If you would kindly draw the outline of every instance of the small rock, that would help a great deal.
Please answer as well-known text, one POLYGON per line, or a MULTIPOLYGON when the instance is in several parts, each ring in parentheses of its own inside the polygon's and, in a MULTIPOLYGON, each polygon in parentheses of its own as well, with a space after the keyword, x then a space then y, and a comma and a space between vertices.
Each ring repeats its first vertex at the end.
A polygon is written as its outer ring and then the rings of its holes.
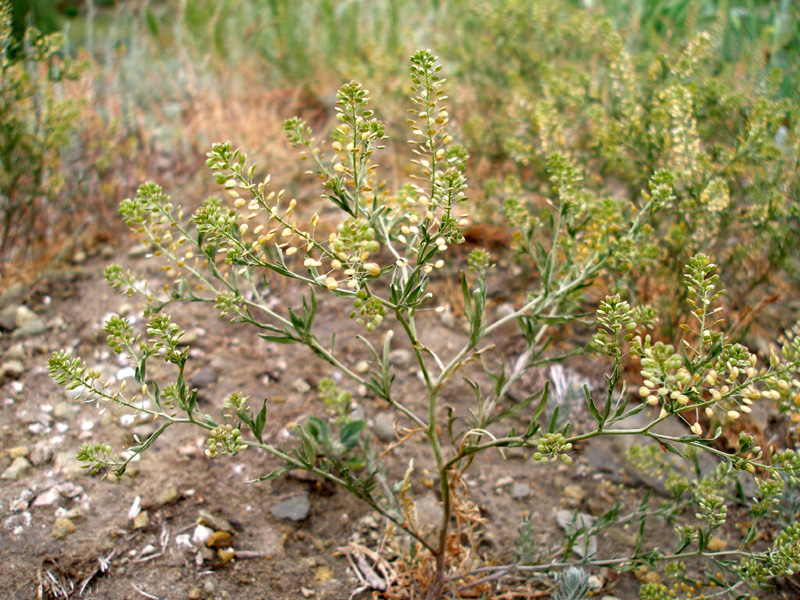
POLYGON ((580 502, 585 498, 585 491, 580 486, 576 485, 567 485, 563 490, 563 495, 568 498, 576 500, 580 502))
POLYGON ((209 539, 214 532, 214 530, 210 528, 203 525, 198 524, 195 528, 192 538, 192 541, 199 546, 204 547, 209 539))
POLYGON ((20 305, 16 308, 15 315, 15 327, 21 327, 28 323, 39 321, 41 318, 33 311, 24 305, 20 305))
POLYGON ((46 325, 45 321, 24 305, 21 305, 16 308, 15 317, 15 324, 16 328, 12 336, 14 338, 39 335, 46 331, 46 325))
POLYGON ((164 506, 176 502, 180 497, 180 493, 176 486, 170 486, 159 493, 156 501, 159 506, 164 506))
POLYGON ((412 360, 412 353, 408 350, 400 348, 390 351, 388 359, 390 364, 395 367, 400 369, 404 369, 408 368, 412 360))
POLYGON ((53 449, 45 443, 36 446, 31 454, 30 461, 34 466, 40 467, 49 463, 53 460, 53 449))
POLYGON ((60 518, 55 521, 52 531, 52 536, 56 539, 63 539, 72 533, 76 531, 76 526, 70 519, 64 518, 60 518))
POLYGON ((40 335, 46 332, 47 328, 46 324, 43 320, 39 319, 35 321, 27 323, 24 325, 16 328, 12 335, 13 339, 40 335))
POLYGON ((708 550, 712 552, 718 552, 724 550, 727 544, 725 540, 723 540, 719 537, 713 536, 709 541, 707 545, 708 550))
POLYGON ((189 591, 189 592, 188 596, 189 600, 199 600, 203 597, 202 596, 203 593, 201 588, 196 587, 189 591))
POLYGON ((301 586, 300 591, 301 593, 304 598, 308 599, 312 598, 315 594, 316 593, 312 590, 301 586))
MULTIPOLYGON (((53 418, 66 420, 74 417, 80 410, 78 406, 70 402, 64 401, 56 404, 53 409, 53 418)), ((105 411, 111 415, 113 411, 105 411)))
POLYGON ((201 368, 194 372, 189 378, 190 385, 199 389, 206 388, 214 384, 217 380, 219 372, 217 368, 211 365, 206 366, 201 368))
POLYGON ((30 454, 29 450, 27 446, 16 446, 18 447, 13 447, 8 450, 8 455, 12 458, 24 457, 27 458, 30 454))
POLYGON ((310 392, 311 388, 310 384, 302 378, 299 378, 294 381, 292 385, 292 389, 296 392, 300 394, 304 394, 310 392))
POLYGON ((23 345, 20 343, 16 343, 11 346, 5 353, 2 357, 6 360, 10 360, 23 361, 27 358, 23 345))
POLYGON ((369 371, 370 364, 367 360, 362 360, 357 363, 354 367, 354 372, 358 374, 364 374, 369 371))
POLYGON ((142 244, 135 245, 129 249, 128 254, 128 258, 139 258, 144 256, 151 252, 151 247, 147 244, 142 244))
POLYGON ((179 346, 183 347, 187 346, 191 346, 197 343, 199 339, 198 334, 196 330, 192 329, 185 332, 178 343, 179 346))
POLYGON ((31 463, 24 457, 21 456, 14 459, 10 466, 0 475, 0 479, 14 481, 19 480, 27 474, 31 467, 31 463))
POLYGON ((15 312, 4 310, 0 315, 0 331, 12 331, 16 328, 16 323, 15 312))
POLYGON ((621 600, 615 596, 607 595, 604 596, 600 599, 603 600, 621 600))
POLYGON ((46 328, 50 330, 57 331, 61 331, 65 329, 67 324, 63 317, 59 315, 52 319, 46 323, 46 328))
POLYGON ((100 249, 100 253, 101 257, 105 259, 112 259, 115 253, 114 247, 108 244, 104 244, 100 249))
POLYGON ((149 515, 147 510, 143 510, 137 514, 133 521, 133 529, 141 529, 145 527, 149 524, 149 515))
POLYGON ((82 476, 88 472, 83 466, 81 462, 75 456, 74 452, 67 451, 67 452, 56 453, 55 460, 56 467, 59 468, 66 479, 70 479, 82 476))
POLYGON ((132 303, 124 303, 119 306, 118 312, 120 316, 126 316, 134 312, 135 309, 132 303))
POLYGON ((221 549, 230 547, 232 542, 232 534, 226 531, 214 531, 206 542, 206 546, 221 549))
POLYGON ((86 253, 83 249, 79 249, 75 251, 72 257, 72 262, 75 264, 80 264, 86 261, 87 257, 86 253))
POLYGON ((309 514, 310 508, 310 501, 308 493, 303 493, 273 505, 270 509, 271 514, 277 518, 297 522, 305 520, 309 514))
POLYGON ((376 415, 374 422, 373 432, 383 443, 391 443, 396 439, 394 422, 395 424, 395 418, 394 414, 387 412, 381 412, 376 415))
POLYGON ((217 554, 223 564, 227 563, 234 558, 235 552, 233 548, 228 547, 223 549, 218 549, 217 554))
POLYGON ((331 568, 327 566, 323 565, 316 569, 314 577, 315 582, 319 584, 324 583, 332 578, 334 574, 331 568))
POLYGON ((0 366, 0 381, 6 378, 15 379, 19 379, 24 372, 24 364, 18 360, 6 360, 0 366))
POLYGON ((602 578, 596 575, 591 575, 588 579, 588 585, 591 592, 597 593, 602 590, 605 584, 602 578))
POLYGON ((203 584, 203 589, 205 593, 210 594, 214 594, 216 590, 214 582, 211 578, 206 578, 203 584))
POLYGON ((531 490, 530 486, 526 483, 522 482, 515 482, 512 486, 510 492, 511 497, 517 499, 523 499, 528 498, 531 494, 531 490))
POLYGON ((235 530, 232 524, 227 520, 225 518, 216 516, 204 510, 200 510, 198 514, 198 524, 208 527, 216 531, 224 531, 233 534, 235 530))
POLYGON ((37 496, 33 503, 33 507, 47 507, 59 505, 63 502, 63 497, 60 491, 57 487, 52 487, 37 496))
POLYGON ((7 308, 12 308, 21 303, 27 294, 27 289, 21 284, 16 284, 4 290, 0 296, 0 308, 6 309, 7 308))

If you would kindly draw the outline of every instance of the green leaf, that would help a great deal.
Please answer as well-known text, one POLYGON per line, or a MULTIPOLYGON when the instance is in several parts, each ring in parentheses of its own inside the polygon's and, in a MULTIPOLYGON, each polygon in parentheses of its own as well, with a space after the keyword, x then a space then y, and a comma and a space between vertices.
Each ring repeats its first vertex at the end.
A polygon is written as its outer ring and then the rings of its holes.
POLYGON ((262 403, 262 407, 260 411, 253 421, 251 429, 253 434, 260 443, 263 443, 262 436, 265 425, 266 419, 266 397, 262 403))
POLYGON ((292 466, 286 466, 272 471, 266 475, 260 477, 249 481, 248 483, 254 483, 272 480, 284 474, 298 469, 298 467, 292 466))
POLYGON ((548 428, 548 433, 555 433, 557 426, 558 419, 559 413, 559 406, 556 406, 553 412, 548 428))
POLYGON ((545 382, 545 385, 542 393, 542 397, 533 413, 532 418, 532 422, 537 420, 541 415, 545 409, 549 398, 550 381, 549 380, 545 382))
POLYGON ((587 407, 591 415, 602 429, 605 419, 602 418, 593 401, 589 390, 588 385, 584 385, 584 393, 586 401, 587 407))
POLYGON ((362 420, 356 420, 358 421, 353 421, 343 426, 340 431, 340 441, 345 447, 350 449, 356 447, 359 442, 360 434, 366 426, 366 422, 362 420))

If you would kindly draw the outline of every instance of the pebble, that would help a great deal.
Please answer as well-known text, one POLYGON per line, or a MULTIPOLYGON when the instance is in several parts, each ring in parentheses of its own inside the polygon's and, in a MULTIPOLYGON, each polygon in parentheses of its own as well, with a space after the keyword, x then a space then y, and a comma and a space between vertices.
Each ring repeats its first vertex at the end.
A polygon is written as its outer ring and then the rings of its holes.
POLYGON ((77 530, 76 526, 69 518, 60 518, 55 521, 52 531, 52 536, 56 539, 63 539, 77 530))
POLYGON ((38 495, 34 501, 32 506, 39 507, 48 507, 58 505, 63 502, 63 497, 57 487, 53 487, 38 495))
POLYGON ((129 249, 128 254, 128 258, 137 258, 142 257, 146 255, 151 252, 151 247, 147 244, 142 243, 133 246, 129 249))
POLYGON ((156 501, 158 505, 163 506, 174 503, 179 499, 181 495, 176 486, 170 486, 159 493, 156 501))
POLYGON ((201 588, 197 587, 196 587, 189 591, 189 592, 188 596, 189 600, 199 600, 202 598, 203 592, 201 588))
POLYGON ((395 414, 388 412, 380 412, 375 416, 372 430, 379 440, 385 443, 390 443, 396 440, 394 425, 395 421, 395 414))
POLYGON ((327 566, 323 565, 316 569, 314 579, 316 583, 321 584, 333 578, 334 574, 331 568, 327 566))
POLYGON ((15 327, 21 327, 27 324, 41 319, 36 313, 24 305, 20 305, 16 307, 15 314, 15 327))
POLYGON ((45 332, 47 328, 45 321, 24 305, 21 305, 16 308, 15 317, 15 324, 16 328, 11 337, 15 338, 39 335, 45 332))
POLYGON ((26 354, 23 345, 20 343, 16 343, 9 347, 9 348, 2 357, 6 360, 24 361, 26 358, 26 354))
MULTIPOLYGON (((80 411, 79 407, 71 402, 64 401, 56 404, 53 409, 53 418, 65 420, 72 418, 80 411)), ((112 411, 106 411, 110 413, 112 411)))
POLYGON ((133 521, 133 529, 141 529, 145 527, 149 524, 149 515, 147 510, 143 510, 137 514, 133 521))
POLYGON ((210 528, 203 525, 198 524, 195 528, 192 537, 192 541, 199 546, 204 547, 209 539, 214 532, 214 530, 210 528))
POLYGON ((24 299, 27 294, 26 288, 21 284, 15 284, 1 293, 0 296, 0 307, 4 308, 17 306, 24 299))
POLYGON ((304 598, 308 599, 312 598, 315 594, 316 593, 312 590, 301 586, 300 591, 301 593, 304 598))
POLYGON ((118 312, 120 316, 126 316, 134 312, 135 309, 133 304, 129 303, 122 303, 119 307, 118 312))
POLYGON ((218 549, 217 554, 223 564, 227 563, 234 558, 235 554, 235 550, 229 547, 222 549, 218 549))
POLYGON ((24 457, 27 458, 30 453, 28 446, 16 446, 18 447, 13 447, 8 450, 8 455, 12 458, 24 457))
POLYGON ((0 331, 12 331, 16 328, 15 310, 11 306, 11 310, 7 309, 0 313, 0 331))
POLYGON ((707 545, 708 550, 712 552, 717 552, 721 551, 725 549, 727 544, 725 540, 715 536, 713 536, 709 541, 707 545))
POLYGON ((308 493, 302 493, 274 505, 270 508, 270 512, 275 518, 297 522, 305 520, 309 514, 310 508, 310 501, 308 493))
POLYGON ((66 479, 71 479, 80 477, 87 473, 87 470, 83 468, 83 464, 75 457, 75 453, 71 451, 64 452, 60 452, 55 455, 55 459, 56 467, 59 468, 66 479))
POLYGON ((299 378, 294 381, 292 385, 292 389, 296 392, 300 394, 307 394, 311 389, 310 385, 305 379, 299 378))
POLYGON ((232 534, 236 531, 233 526, 229 521, 222 517, 216 516, 204 510, 200 510, 198 514, 198 524, 208 527, 216 531, 224 531, 232 534))
POLYGON ((567 498, 576 500, 580 502, 585 498, 586 494, 584 490, 580 486, 576 485, 567 485, 563 490, 563 495, 567 498))
POLYGON ((602 590, 605 584, 602 578, 596 575, 591 575, 588 579, 587 583, 591 592, 597 593, 602 590))
POLYGON ((24 364, 18 360, 5 360, 0 366, 0 381, 6 378, 15 379, 19 379, 24 372, 24 364))
POLYGON ((45 443, 41 443, 36 446, 31 454, 30 460, 33 465, 39 467, 48 464, 53 460, 53 448, 45 443))
POLYGON ((191 346, 197 343, 199 339, 198 332, 194 329, 186 331, 177 344, 182 347, 191 346))
POLYGON ((412 358, 412 353, 408 350, 400 348, 390 351, 388 358, 391 365, 400 369, 405 369, 410 366, 412 358))
POLYGON ((208 366, 202 367, 193 373, 189 378, 190 385, 199 389, 206 388, 214 384, 217 380, 219 373, 218 369, 211 365, 206 365, 208 366))
POLYGON ((510 492, 511 497, 517 499, 523 499, 528 498, 531 494, 531 490, 530 486, 526 483, 522 482, 515 482, 512 486, 510 492))
POLYGON ((368 372, 370 367, 370 363, 366 360, 362 360, 357 363, 354 367, 354 372, 358 374, 364 374, 368 372))
POLYGON ((86 261, 87 257, 86 253, 83 249, 79 249, 74 252, 72 259, 73 264, 80 264, 86 261))
POLYGON ((31 467, 31 463, 25 458, 21 456, 15 458, 9 467, 0 475, 0 479, 14 481, 19 480, 27 474, 31 467))
POLYGON ((232 539, 232 535, 226 531, 214 531, 206 541, 205 546, 220 549, 231 547, 232 539))

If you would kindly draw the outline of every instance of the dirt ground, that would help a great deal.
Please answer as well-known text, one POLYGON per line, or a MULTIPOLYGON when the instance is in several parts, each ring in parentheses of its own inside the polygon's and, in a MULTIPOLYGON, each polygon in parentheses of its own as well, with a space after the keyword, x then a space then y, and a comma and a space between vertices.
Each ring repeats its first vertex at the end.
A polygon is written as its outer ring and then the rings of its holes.
MULTIPOLYGON (((377 551, 385 540, 383 519, 343 492, 308 476, 289 474, 265 483, 247 483, 281 465, 267 454, 250 448, 235 457, 206 458, 204 436, 190 428, 171 427, 119 481, 89 475, 75 463, 74 454, 82 443, 105 441, 118 450, 155 431, 155 424, 109 410, 100 414, 95 404, 77 401, 51 381, 45 368, 49 354, 64 347, 118 380, 133 375, 108 351, 101 325, 110 313, 120 312, 141 326, 142 318, 137 300, 115 295, 102 279, 104 265, 114 260, 158 282, 158 263, 129 246, 103 249, 41 281, 32 293, 26 288, 8 291, 4 309, 24 303, 46 325, 40 333, 21 337, 13 326, 0 337, 0 354, 16 353, 25 370, 0 384, 0 472, 20 456, 30 465, 0 483, 0 587, 8 598, 161 599, 346 599, 363 584, 355 576, 347 550, 349 542, 377 551), (235 554, 232 560, 198 542, 197 520, 227 534, 235 554)), ((354 410, 366 416, 377 445, 395 416, 375 398, 354 386, 303 347, 267 344, 246 327, 227 323, 202 306, 189 305, 171 312, 191 338, 190 382, 199 388, 203 410, 218 415, 225 395, 238 390, 256 400, 269 398, 265 439, 291 447, 296 442, 289 425, 320 411, 315 386, 329 376, 354 393, 354 410)), ((539 465, 524 452, 489 453, 478 457, 465 482, 486 521, 478 537, 476 566, 509 563, 523 518, 531 518, 542 560, 555 560, 563 535, 556 523, 556 512, 567 508, 598 516, 620 502, 623 512, 639 503, 648 487, 629 474, 598 471, 588 452, 614 452, 614 448, 577 448, 574 465, 539 465)), ((433 463, 420 438, 406 442, 382 459, 390 480, 401 478, 412 458, 421 483, 415 490, 421 518, 435 518, 438 507, 433 482, 425 477, 433 463)), ((349 365, 370 359, 346 313, 350 308, 329 298, 319 307, 320 340, 337 332, 337 347, 349 365)), ((446 355, 466 340, 457 319, 431 311, 420 318, 424 338, 446 355)), ((636 598, 639 583, 632 575, 593 567, 593 597, 636 598)), ((632 552, 636 524, 610 528, 598 536, 598 555, 610 558, 632 552)), ((421 408, 425 394, 414 368, 398 359, 395 389, 413 407, 421 408)), ((546 580, 507 579, 494 588, 494 597, 519 598, 547 596, 546 580)), ((466 382, 455 381, 444 401, 464 415, 474 400, 466 382)), ((674 543, 673 525, 653 522, 646 543, 670 549, 674 543)), ((494 351, 512 361, 522 346, 512 333, 501 331, 494 351)), ((600 372, 593 359, 581 358, 567 365, 568 373, 600 372)), ((275 302, 297 305, 300 290, 287 287, 273 291, 275 302)), ((509 290, 515 275, 510 267, 498 273, 494 286, 509 290)), ((446 301, 449 290, 440 282, 433 289, 446 301)), ((600 461, 621 465, 622 457, 600 456, 600 461)), ((370 589, 356 597, 370 597, 370 589)))

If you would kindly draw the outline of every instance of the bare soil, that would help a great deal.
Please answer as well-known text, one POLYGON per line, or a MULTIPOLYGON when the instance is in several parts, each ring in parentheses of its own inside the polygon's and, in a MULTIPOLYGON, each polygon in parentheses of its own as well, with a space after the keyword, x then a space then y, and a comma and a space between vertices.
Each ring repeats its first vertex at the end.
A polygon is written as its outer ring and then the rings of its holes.
MULTIPOLYGON (((1 353, 21 341, 25 352, 23 376, 0 383, 0 472, 10 466, 14 448, 25 447, 33 467, 18 480, 0 482, 0 587, 9 598, 162 599, 347 599, 360 585, 345 551, 350 541, 377 551, 385 540, 383 521, 345 493, 312 477, 288 474, 268 483, 247 483, 281 465, 267 454, 250 448, 235 457, 206 458, 204 438, 198 429, 171 427, 119 482, 86 474, 70 458, 84 441, 104 441, 120 450, 154 429, 153 423, 128 421, 109 410, 100 415, 96 404, 73 401, 47 376, 46 362, 50 352, 65 347, 111 373, 124 367, 107 348, 101 326, 109 314, 122 310, 142 326, 141 307, 133 300, 115 295, 103 282, 102 271, 108 260, 96 257, 46 280, 24 302, 49 324, 46 334, 15 340, 8 331, 0 340, 1 353), (231 523, 236 557, 226 563, 212 550, 191 541, 201 510, 231 523), (307 495, 311 503, 307 517, 297 523, 277 518, 269 511, 275 504, 307 495), (128 515, 137 498, 149 519, 133 522, 128 515), (60 537, 57 521, 68 517, 75 530, 60 537), (47 490, 58 490, 57 499, 48 504, 47 490)), ((624 511, 638 504, 647 489, 623 473, 611 478, 599 472, 578 448, 573 466, 538 464, 523 452, 491 452, 478 457, 465 482, 485 521, 474 544, 476 565, 510 562, 523 517, 532 519, 543 559, 555 558, 563 535, 555 520, 555 511, 566 507, 598 516, 620 502, 624 511)), ((223 321, 204 306, 184 305, 172 310, 174 320, 193 334, 189 374, 212 367, 216 376, 201 388, 202 409, 218 415, 225 397, 238 389, 255 401, 268 397, 266 439, 290 447, 297 443, 289 425, 320 411, 315 387, 323 377, 341 377, 303 347, 268 344, 251 329, 223 321), (301 379, 312 389, 302 392, 301 379)), ((437 500, 431 458, 419 436, 404 443, 382 458, 389 480, 400 479, 413 458, 419 484, 414 491, 425 511, 435 516, 437 500)), ((322 301, 318 318, 320 340, 337 333, 337 348, 347 365, 370 359, 367 350, 354 336, 361 332, 347 316, 350 307, 332 298, 322 301)), ((463 330, 432 311, 421 316, 423 338, 446 356, 466 341, 463 330)), ((636 598, 639 584, 631 574, 591 568, 601 585, 596 597, 636 598)), ((636 524, 607 530, 598 539, 599 555, 610 558, 631 553, 636 524)), ((491 597, 522 598, 548 594, 545 583, 510 578, 492 585, 491 597)), ((394 389, 413 407, 422 410, 425 394, 414 367, 399 368, 394 389)), ((343 379, 340 386, 353 392, 357 410, 363 411, 373 430, 375 417, 389 408, 343 379)), ((463 416, 475 400, 467 384, 456 377, 444 402, 463 416)), ((155 280, 162 276, 154 259, 133 258, 121 247, 115 260, 155 280)), ((493 357, 513 361, 521 346, 512 333, 505 332, 494 341, 493 357)), ((674 544, 671 524, 652 523, 646 542, 669 549, 674 544)), ((272 290, 276 304, 297 306, 303 289, 287 287, 272 290)), ((496 275, 495 288, 511 290, 515 275, 508 266, 496 275)), ((584 373, 599 372, 601 366, 581 357, 570 367, 584 373)), ((433 288, 443 303, 449 300, 450 290, 441 282, 433 288)), ((527 423, 521 418, 510 424, 520 429, 527 423)), ((163 375, 154 367, 149 376, 163 375)))

